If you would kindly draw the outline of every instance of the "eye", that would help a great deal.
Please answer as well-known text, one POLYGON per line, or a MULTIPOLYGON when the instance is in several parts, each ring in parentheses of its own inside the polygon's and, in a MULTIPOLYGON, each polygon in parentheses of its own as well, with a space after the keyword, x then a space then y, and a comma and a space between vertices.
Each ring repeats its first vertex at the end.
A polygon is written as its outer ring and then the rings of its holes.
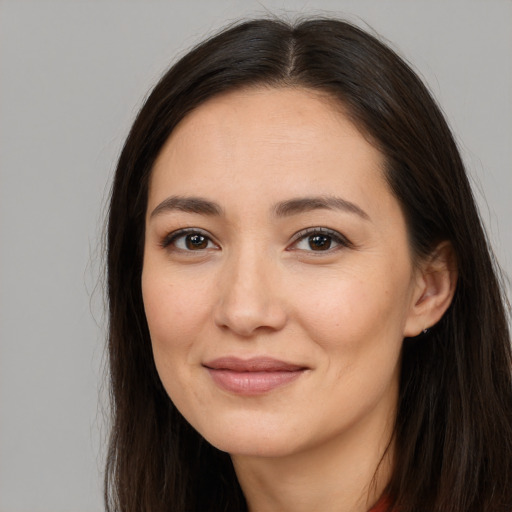
POLYGON ((289 250, 294 250, 320 252, 331 252, 342 247, 352 247, 353 244, 343 235, 331 229, 318 227, 319 228, 309 228, 300 232, 295 235, 295 240, 289 250))
POLYGON ((210 249, 219 249, 218 245, 214 243, 208 235, 200 230, 192 229, 183 229, 169 234, 162 242, 162 246, 165 248, 170 248, 181 251, 192 252, 198 252, 210 249))

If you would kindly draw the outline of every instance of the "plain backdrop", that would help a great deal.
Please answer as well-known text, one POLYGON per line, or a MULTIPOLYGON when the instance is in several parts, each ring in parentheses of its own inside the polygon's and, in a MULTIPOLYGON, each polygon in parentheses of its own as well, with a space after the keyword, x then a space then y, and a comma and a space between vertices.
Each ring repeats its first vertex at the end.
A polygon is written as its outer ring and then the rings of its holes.
POLYGON ((102 472, 105 435, 103 373, 104 318, 100 277, 104 206, 115 161, 130 125, 147 92, 171 62, 206 35, 234 19, 261 14, 333 14, 374 29, 414 66, 428 83, 449 119, 472 177, 482 214, 497 254, 508 274, 512 269, 512 21, 511 0, 353 0, 240 1, 230 0, 146 1, 0 0, 0 342, 0 512, 90 512, 102 510, 102 472))

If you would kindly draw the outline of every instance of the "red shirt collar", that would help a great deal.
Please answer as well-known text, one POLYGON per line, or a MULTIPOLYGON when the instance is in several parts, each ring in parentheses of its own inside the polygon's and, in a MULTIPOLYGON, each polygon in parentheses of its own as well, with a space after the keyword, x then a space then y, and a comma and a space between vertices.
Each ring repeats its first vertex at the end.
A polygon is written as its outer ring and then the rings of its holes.
POLYGON ((377 503, 369 512, 388 512, 389 507, 391 503, 387 496, 383 496, 377 503))

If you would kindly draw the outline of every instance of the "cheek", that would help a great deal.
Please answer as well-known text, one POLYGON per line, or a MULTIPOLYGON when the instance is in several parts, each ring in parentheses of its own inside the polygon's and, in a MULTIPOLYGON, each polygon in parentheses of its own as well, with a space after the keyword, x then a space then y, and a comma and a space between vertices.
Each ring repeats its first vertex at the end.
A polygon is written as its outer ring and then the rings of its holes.
MULTIPOLYGON (((144 306, 154 352, 157 364, 160 355, 168 354, 185 353, 192 346, 193 342, 203 325, 210 309, 207 290, 195 283, 175 277, 171 280, 167 278, 165 273, 145 271, 142 277, 142 289, 144 306)), ((166 362, 176 361, 173 357, 166 362)))
POLYGON ((348 350, 355 352, 361 352, 370 346, 384 349, 391 340, 400 344, 408 308, 407 278, 390 278, 382 273, 373 273, 368 270, 363 274, 347 274, 316 279, 314 286, 303 286, 293 292, 297 312, 295 316, 302 326, 317 343, 333 350, 342 352, 346 355, 348 350), (363 280, 359 275, 366 275, 363 280))
POLYGON ((193 372, 198 360, 199 340, 205 337, 201 335, 210 310, 206 290, 187 280, 180 280, 174 272, 172 280, 166 277, 166 273, 149 271, 142 274, 142 289, 145 311, 151 338, 151 342, 156 369, 167 393, 178 409, 190 417, 189 405, 195 402, 205 407, 204 398, 195 387, 186 385, 193 379, 193 372))

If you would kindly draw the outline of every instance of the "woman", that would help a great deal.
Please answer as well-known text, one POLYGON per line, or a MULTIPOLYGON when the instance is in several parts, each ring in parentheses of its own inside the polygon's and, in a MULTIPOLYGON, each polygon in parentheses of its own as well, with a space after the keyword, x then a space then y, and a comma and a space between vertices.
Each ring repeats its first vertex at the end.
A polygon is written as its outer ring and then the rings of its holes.
POLYGON ((134 124, 121 154, 112 190, 108 237, 109 348, 113 407, 113 421, 106 475, 106 509, 128 511, 302 511, 499 512, 512 510, 512 399, 510 342, 504 300, 461 159, 445 120, 421 81, 399 57, 373 37, 342 21, 320 19, 291 24, 274 20, 258 20, 235 25, 197 47, 173 66, 152 91, 134 124))

